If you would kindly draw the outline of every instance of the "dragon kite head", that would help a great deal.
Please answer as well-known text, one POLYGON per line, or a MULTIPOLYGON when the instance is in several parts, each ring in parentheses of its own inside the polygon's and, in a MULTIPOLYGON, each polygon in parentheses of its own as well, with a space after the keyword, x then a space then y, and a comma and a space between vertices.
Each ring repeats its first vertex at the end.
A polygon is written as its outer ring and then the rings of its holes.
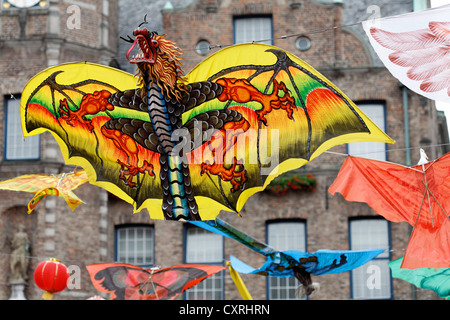
POLYGON ((132 41, 132 45, 126 53, 126 57, 129 61, 131 63, 137 64, 141 63, 146 64, 153 64, 156 62, 158 55, 158 51, 161 52, 159 49, 159 39, 157 39, 158 35, 156 32, 150 32, 145 28, 141 29, 137 29, 132 33, 136 38, 132 41), (131 53, 137 44, 140 49, 138 53, 130 58, 131 53))
POLYGON ((179 82, 182 81, 184 76, 181 67, 181 59, 182 51, 171 41, 165 38, 165 35, 160 35, 156 32, 151 32, 145 28, 141 28, 141 24, 148 23, 144 18, 144 22, 140 24, 138 28, 133 33, 134 39, 128 36, 128 39, 120 38, 132 44, 126 54, 126 57, 130 63, 137 65, 138 75, 140 82, 149 83, 156 82, 168 95, 173 96, 178 100, 180 98, 179 89, 179 82), (136 52, 135 48, 140 49, 136 52))

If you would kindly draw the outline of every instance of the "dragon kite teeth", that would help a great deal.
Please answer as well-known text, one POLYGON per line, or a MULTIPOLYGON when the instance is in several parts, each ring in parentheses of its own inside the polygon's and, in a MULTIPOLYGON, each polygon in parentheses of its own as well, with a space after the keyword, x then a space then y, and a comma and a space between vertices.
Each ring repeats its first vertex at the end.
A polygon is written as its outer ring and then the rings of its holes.
POLYGON ((135 55, 133 55, 131 61, 137 62, 142 61, 144 61, 146 59, 145 55, 142 51, 142 49, 140 52, 135 55))

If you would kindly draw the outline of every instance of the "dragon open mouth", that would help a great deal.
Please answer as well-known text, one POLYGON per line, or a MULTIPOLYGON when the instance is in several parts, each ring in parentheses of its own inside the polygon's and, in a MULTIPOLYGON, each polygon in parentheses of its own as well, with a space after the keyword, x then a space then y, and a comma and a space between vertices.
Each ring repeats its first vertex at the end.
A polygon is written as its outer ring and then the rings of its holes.
POLYGON ((153 64, 156 59, 156 49, 148 41, 144 35, 138 34, 129 50, 127 52, 126 57, 130 63, 148 63, 153 64), (131 54, 134 48, 136 47, 136 44, 138 44, 140 49, 136 54, 132 55, 131 54))

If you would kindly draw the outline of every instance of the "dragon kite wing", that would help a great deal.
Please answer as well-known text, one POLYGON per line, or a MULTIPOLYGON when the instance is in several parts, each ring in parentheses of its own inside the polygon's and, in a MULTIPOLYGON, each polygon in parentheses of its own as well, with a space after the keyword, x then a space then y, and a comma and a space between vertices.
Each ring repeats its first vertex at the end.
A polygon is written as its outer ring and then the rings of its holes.
MULTIPOLYGON (((263 44, 240 44, 223 49, 203 61, 187 75, 187 82, 212 81, 224 87, 221 95, 216 99, 206 101, 200 107, 189 110, 183 115, 186 121, 207 110, 235 110, 244 116, 247 127, 241 126, 226 137, 227 144, 222 161, 230 167, 234 159, 243 164, 246 176, 245 187, 237 189, 228 187, 223 178, 229 173, 218 165, 202 165, 203 176, 215 170, 220 173, 208 180, 203 177, 203 188, 208 196, 225 205, 225 209, 239 212, 248 198, 253 194, 264 189, 274 178, 283 173, 301 167, 328 149, 339 144, 362 141, 395 142, 384 133, 347 97, 333 84, 313 68, 295 56, 281 49, 263 44)), ((194 155, 194 162, 201 162, 194 155)))
MULTIPOLYGON (((73 63, 60 65, 46 69, 32 78, 22 91, 21 110, 22 127, 25 137, 50 131, 58 143, 66 163, 80 166, 84 168, 91 182, 101 186, 120 196, 125 197, 124 192, 117 186, 119 179, 114 180, 110 172, 115 172, 115 168, 106 163, 111 159, 115 162, 122 158, 112 142, 102 138, 100 126, 115 114, 107 110, 104 96, 134 87, 137 80, 130 74, 108 67, 87 63, 73 63), (86 110, 85 115, 78 117, 73 115, 75 110, 86 110)), ((143 116, 136 112, 133 117, 138 119, 143 116)), ((116 108, 115 113, 123 113, 122 109, 116 108)))
POLYGON ((178 265, 162 269, 144 269, 140 267, 128 264, 118 263, 100 263, 86 266, 91 278, 94 287, 101 292, 110 293, 112 300, 173 300, 181 293, 191 288, 212 275, 225 269, 225 267, 212 265, 199 265, 195 264, 183 265, 178 265))
POLYGON ((59 143, 66 162, 86 168, 90 183, 100 186, 132 204, 137 212, 146 208, 153 219, 214 220, 221 210, 239 212, 248 198, 253 194, 262 190, 279 174, 300 167, 334 145, 360 141, 393 142, 336 87, 316 71, 296 57, 278 48, 260 44, 231 46, 218 52, 201 63, 188 74, 174 82, 179 73, 172 63, 177 58, 175 54, 162 54, 163 50, 172 53, 176 50, 168 45, 169 41, 145 29, 135 31, 136 38, 127 55, 131 63, 137 63, 139 72, 137 77, 113 68, 87 63, 67 64, 50 68, 35 76, 23 90, 21 106, 24 136, 50 131, 59 143), (145 53, 133 58, 128 56, 137 42, 145 53))

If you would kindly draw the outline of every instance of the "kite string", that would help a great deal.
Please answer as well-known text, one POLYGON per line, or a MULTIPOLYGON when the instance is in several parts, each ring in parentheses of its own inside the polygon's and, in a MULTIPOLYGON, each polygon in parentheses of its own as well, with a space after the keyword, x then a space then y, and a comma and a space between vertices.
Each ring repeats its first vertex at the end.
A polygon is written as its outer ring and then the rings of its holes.
MULTIPOLYGON (((78 260, 66 259, 63 257, 58 257, 58 259, 62 262, 67 265, 75 265, 79 266, 83 265, 87 265, 91 264, 98 263, 98 260, 92 260, 94 261, 86 260, 78 260)), ((43 261, 47 260, 51 257, 53 257, 52 255, 46 256, 21 255, 10 253, 0 252, 0 256, 9 257, 13 256, 22 257, 32 260, 36 260, 43 261)), ((405 252, 407 248, 386 248, 385 250, 388 252, 392 253, 405 252)), ((162 268, 159 264, 155 270, 160 269, 162 268)), ((225 263, 225 265, 228 260, 227 259, 223 259, 223 263, 225 263)), ((119 261, 115 261, 115 263, 122 263, 119 261)), ((217 264, 215 263, 210 263, 213 264, 217 264)), ((145 282, 148 283, 148 280, 145 282)), ((384 248, 379 248, 382 249, 384 248)))
MULTIPOLYGON (((274 37, 266 39, 249 41, 249 43, 255 43, 271 41, 276 40, 284 40, 292 37, 305 35, 312 34, 316 34, 326 32, 332 30, 358 25, 367 20, 361 20, 356 22, 336 26, 326 27, 318 29, 306 30, 302 32, 291 34, 283 35, 278 37, 274 37)), ((214 49, 219 49, 230 46, 236 43, 230 43, 228 44, 223 44, 209 45, 208 50, 210 51, 214 49)), ((0 71, 0 74, 16 73, 24 70, 21 68, 19 69, 11 69, 0 71)), ((37 62, 42 62, 42 59, 30 59, 26 60, 31 64, 34 64, 34 60, 37 62)), ((194 52, 197 50, 195 49, 184 49, 183 52, 194 52)), ((43 66, 35 66, 36 70, 41 71, 43 66)), ((45 65, 45 68, 53 67, 59 64, 51 65, 45 65)), ((116 56, 112 56, 111 59, 119 59, 122 57, 116 56)), ((27 71, 33 70, 33 66, 32 68, 27 68, 27 71)))
MULTIPOLYGON (((445 146, 450 146, 450 143, 441 143, 443 144, 439 144, 420 146, 414 146, 406 148, 390 148, 380 152, 392 152, 397 151, 414 150, 422 148, 437 148, 445 146)), ((338 152, 327 150, 322 153, 335 154, 333 155, 346 156, 344 157, 351 156, 360 156, 378 153, 381 151, 376 151, 360 153, 355 153, 349 154, 351 153, 338 152)))
POLYGON ((154 283, 152 279, 153 275, 153 274, 155 270, 154 268, 151 268, 151 272, 147 280, 145 281, 143 287, 145 291, 145 286, 150 282, 152 286, 154 292, 157 300, 160 300, 159 296, 154 283))
MULTIPOLYGON (((303 36, 307 35, 316 34, 347 27, 358 25, 367 20, 360 20, 360 21, 352 23, 335 26, 312 30, 307 30, 303 32, 286 35, 283 35, 278 37, 274 37, 266 39, 248 41, 247 43, 252 43, 250 44, 258 43, 262 42, 262 43, 270 41, 273 42, 273 40, 284 40, 293 37, 303 36)), ((212 49, 219 48, 219 49, 236 44, 237 43, 232 43, 228 44, 224 44, 210 45, 209 46, 208 48, 210 52, 212 49)), ((196 51, 196 49, 187 49, 189 50, 184 50, 184 52, 196 51)))
MULTIPOLYGON (((276 40, 284 40, 289 38, 307 35, 322 33, 338 29, 350 27, 354 26, 359 25, 366 21, 369 21, 369 17, 364 19, 354 22, 346 24, 336 25, 338 26, 325 27, 317 29, 305 30, 306 31, 291 34, 287 34, 277 37, 272 37, 267 39, 259 40, 253 40, 249 43, 254 43, 271 41, 276 40)), ((211 51, 212 49, 219 48, 230 46, 236 43, 231 43, 229 44, 223 44, 209 45, 207 50, 211 51)), ((5 73, 16 73, 24 70, 22 69, 9 69, 4 71, 0 71, 0 74, 5 73)), ((31 64, 35 63, 32 61, 42 62, 42 59, 36 59, 30 59, 26 60, 31 64)), ((182 52, 193 52, 197 50, 196 48, 192 49, 186 49, 182 52)), ((114 56, 110 59, 119 59, 122 57, 114 56)), ((0 40, 10 40, 5 38, 0 36, 0 40)), ((46 65, 46 68, 56 66, 54 65, 46 65)), ((37 66, 38 70, 42 70, 43 67, 37 66)), ((29 71, 30 67, 26 70, 29 71)))
MULTIPOLYGON (((424 185, 426 189, 426 193, 428 194, 428 199, 430 193, 438 205, 439 207, 447 218, 450 218, 450 217, 446 212, 431 190, 429 189, 428 184, 427 182, 425 173, 424 172, 425 181, 423 180, 421 180, 424 185)), ((431 207, 430 205, 430 211, 431 213, 432 225, 434 229, 433 217, 431 207)), ((429 202, 430 204, 430 199, 429 202)), ((425 196, 425 193, 424 194, 425 196)))

